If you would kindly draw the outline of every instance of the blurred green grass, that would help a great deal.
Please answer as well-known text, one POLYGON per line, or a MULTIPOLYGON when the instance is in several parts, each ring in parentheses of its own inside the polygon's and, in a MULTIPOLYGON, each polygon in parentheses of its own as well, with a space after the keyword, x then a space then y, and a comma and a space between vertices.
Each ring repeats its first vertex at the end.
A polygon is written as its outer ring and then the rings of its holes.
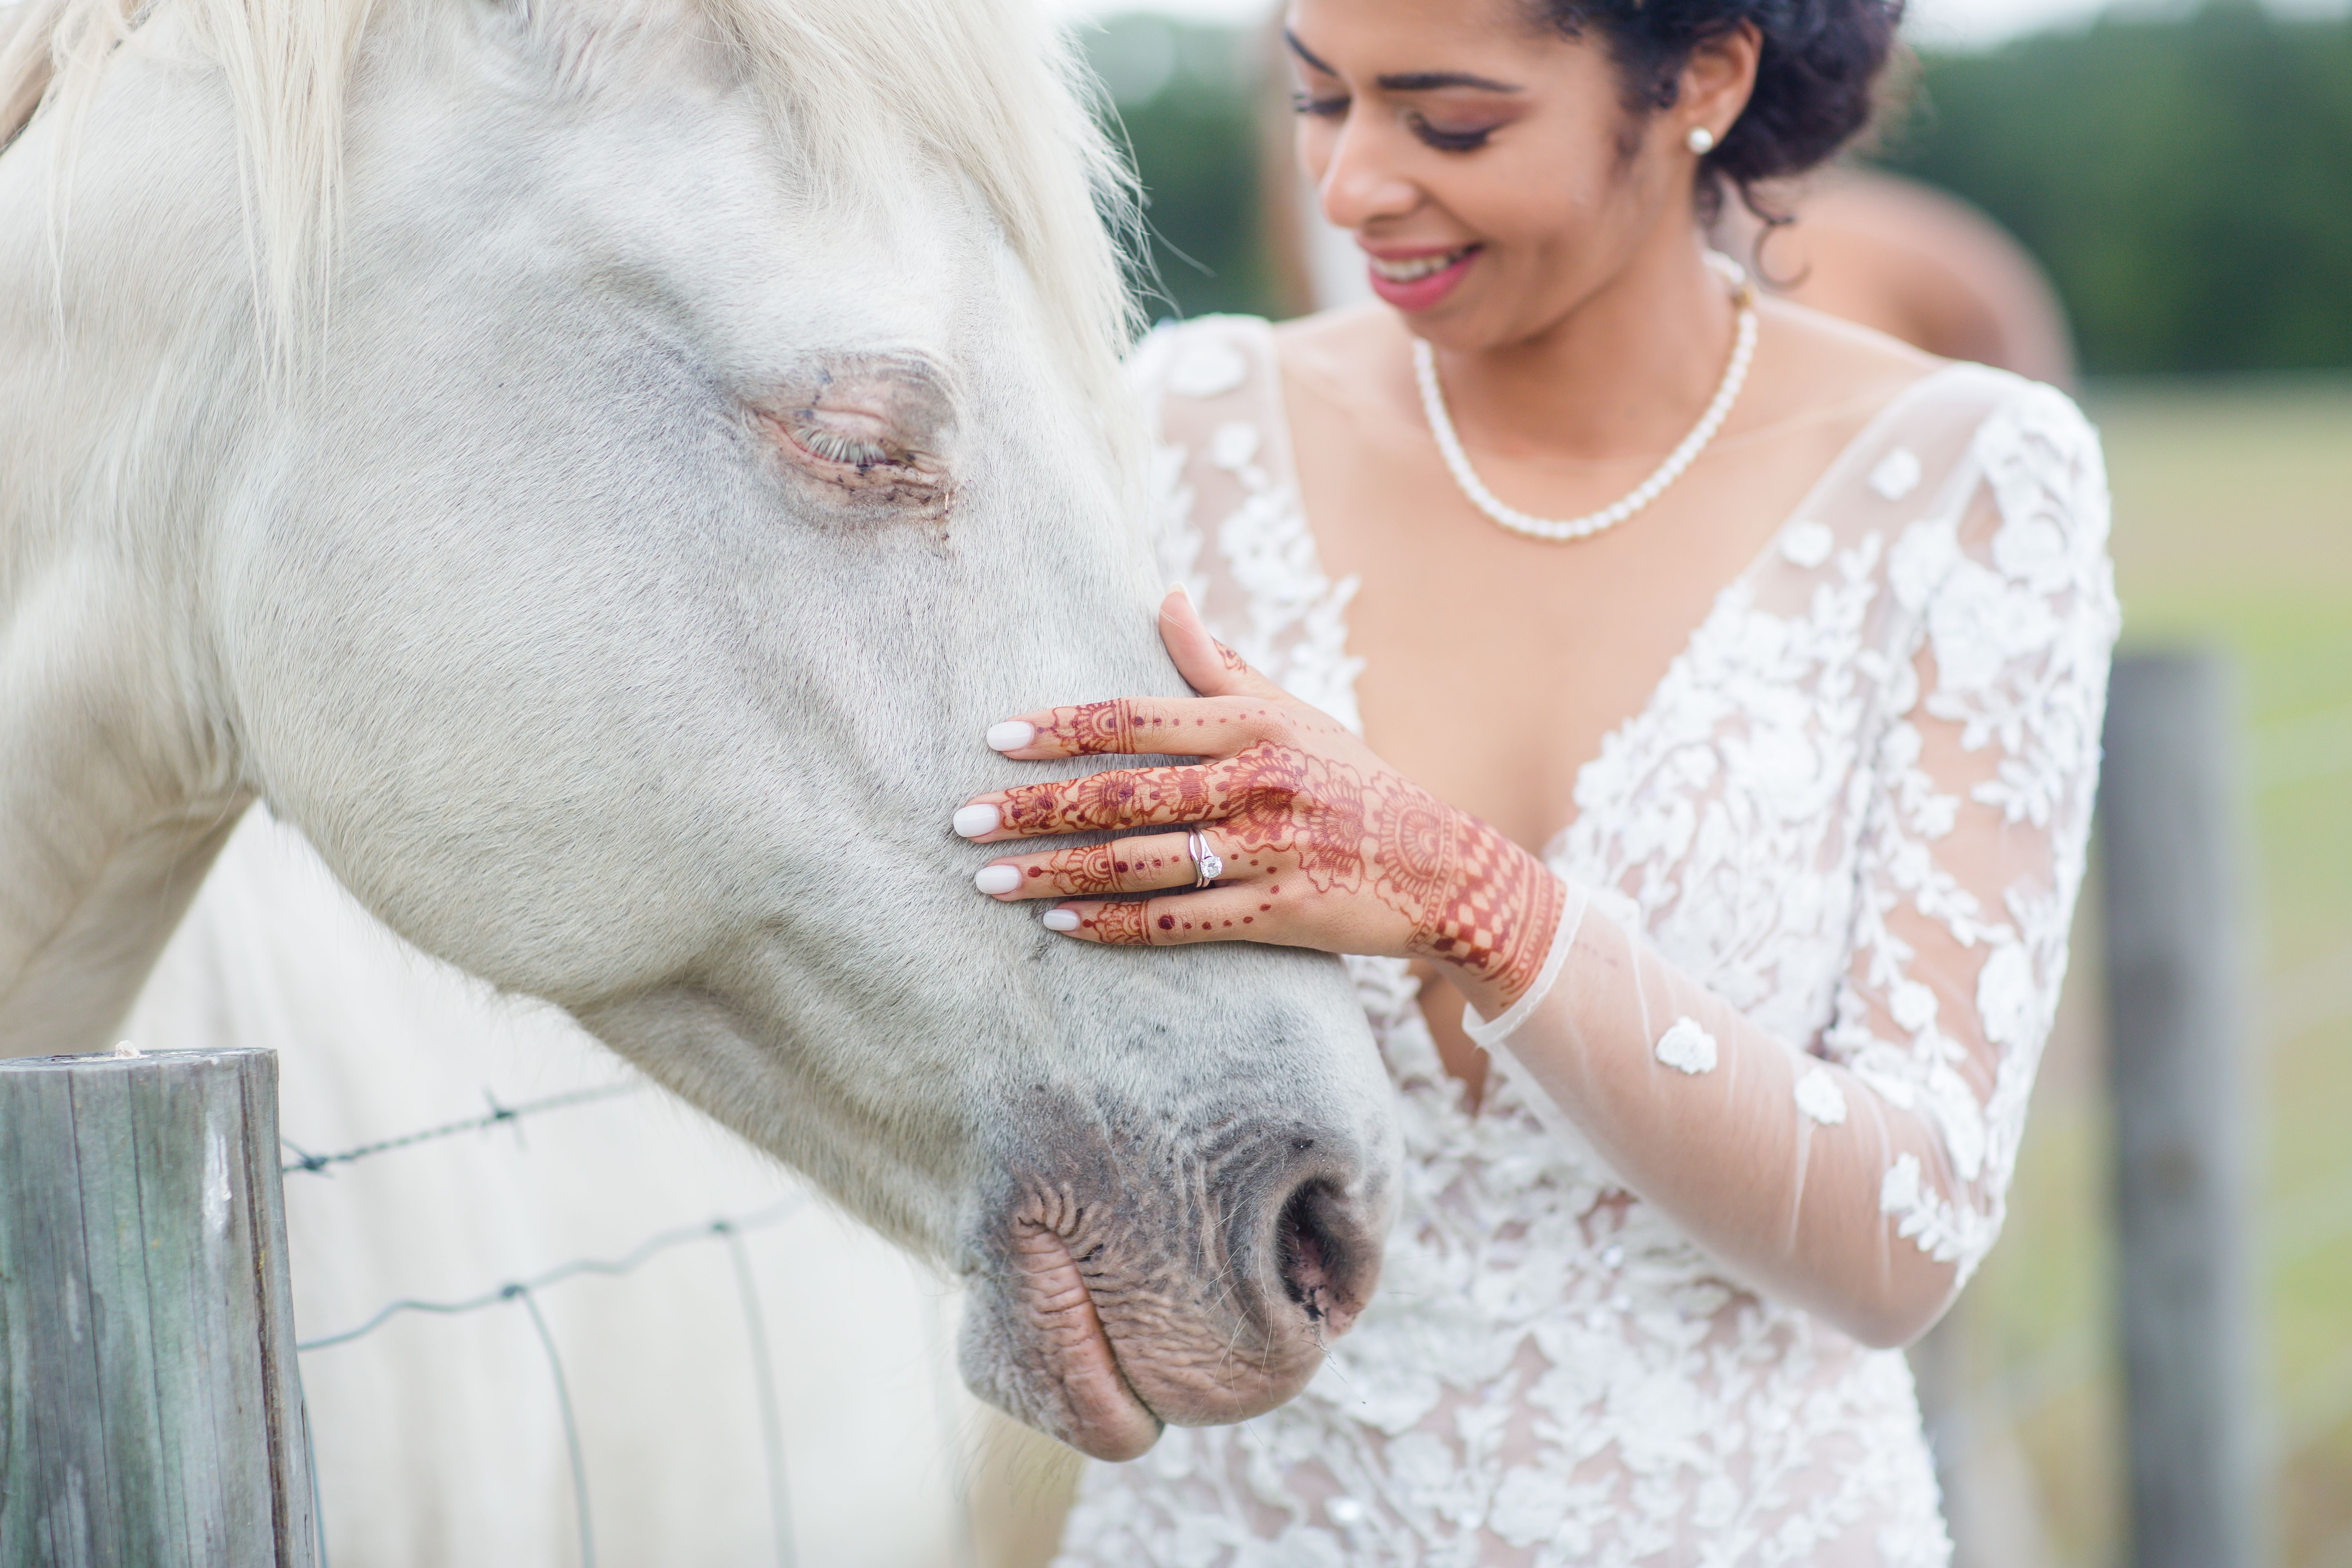
MULTIPOLYGON (((2275 1475, 2273 1561, 2292 1568, 2352 1568, 2352 378, 2273 377, 2204 383, 2150 381, 2095 384, 2084 400, 2103 432, 2115 500, 2114 547, 2128 647, 2209 642, 2232 653, 2242 678, 2255 1025, 2259 1279, 2275 1475)), ((1959 1431, 1990 1479, 1987 1508, 2031 1512, 2022 1554, 2087 1568, 2123 1561, 2105 1107, 2095 900, 2086 893, 2070 982, 2012 1191, 2008 1232, 1954 1316, 1953 1384, 1976 1391, 1959 1431), (2007 1474, 1982 1457, 2013 1457, 2007 1474)))

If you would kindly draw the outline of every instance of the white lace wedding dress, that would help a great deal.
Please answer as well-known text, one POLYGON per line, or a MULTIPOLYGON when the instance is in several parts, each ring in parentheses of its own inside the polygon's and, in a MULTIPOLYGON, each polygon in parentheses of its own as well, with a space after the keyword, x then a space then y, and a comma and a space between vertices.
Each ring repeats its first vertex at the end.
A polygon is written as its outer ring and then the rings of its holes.
MULTIPOLYGON (((2060 394, 1979 366, 1947 366, 1902 395, 1857 437, 1749 568, 1722 594, 1652 697, 1578 778, 1575 822, 1546 856, 1587 906, 1553 953, 1581 941, 1630 984, 1600 984, 1575 963, 1490 1030, 1500 1071, 1475 1115, 1439 1063, 1402 962, 1349 960, 1398 1093, 1406 1154, 1402 1207, 1376 1299, 1298 1400, 1239 1426, 1171 1431, 1139 1461, 1089 1467, 1064 1539, 1062 1568, 1318 1568, 1321 1565, 1926 1564, 1949 1557, 1906 1364, 1793 1304, 1823 1255, 1965 1277, 1997 1233, 2032 1080, 2064 972, 2069 916, 2083 869, 2116 605, 2105 551, 2107 503, 2095 435, 2060 394), (1680 1185, 1692 1166, 1729 1157, 1786 1225, 1732 1226, 1680 1185), (1611 1110, 1690 1115, 1691 1142, 1664 1151, 1609 1137, 1611 1110), (1863 1247, 1814 1245, 1839 1226, 1876 1234, 1863 1247)), ((1327 580, 1297 496, 1268 327, 1216 318, 1156 332, 1136 360, 1160 430, 1155 467, 1164 563, 1222 638, 1300 698, 1356 722, 1345 615, 1355 584, 1327 580)))

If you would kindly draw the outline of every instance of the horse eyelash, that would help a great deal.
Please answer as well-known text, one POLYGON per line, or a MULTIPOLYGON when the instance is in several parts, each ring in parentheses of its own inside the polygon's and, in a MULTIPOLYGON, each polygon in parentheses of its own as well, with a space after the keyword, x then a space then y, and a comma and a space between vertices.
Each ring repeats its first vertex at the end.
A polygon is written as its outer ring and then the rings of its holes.
POLYGON ((813 424, 794 428, 793 437, 805 449, 823 459, 864 470, 876 466, 897 466, 887 448, 878 444, 861 440, 824 426, 813 424))

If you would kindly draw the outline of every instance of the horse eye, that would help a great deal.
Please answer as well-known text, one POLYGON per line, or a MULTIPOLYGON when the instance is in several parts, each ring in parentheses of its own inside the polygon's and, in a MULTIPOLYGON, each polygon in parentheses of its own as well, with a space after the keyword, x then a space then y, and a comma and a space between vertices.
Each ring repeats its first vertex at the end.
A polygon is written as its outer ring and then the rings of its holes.
POLYGON ((942 493, 950 473, 956 421, 943 376, 927 362, 908 355, 850 353, 830 356, 803 368, 764 395, 746 399, 772 449, 801 474, 835 487, 882 491, 903 500, 942 493))

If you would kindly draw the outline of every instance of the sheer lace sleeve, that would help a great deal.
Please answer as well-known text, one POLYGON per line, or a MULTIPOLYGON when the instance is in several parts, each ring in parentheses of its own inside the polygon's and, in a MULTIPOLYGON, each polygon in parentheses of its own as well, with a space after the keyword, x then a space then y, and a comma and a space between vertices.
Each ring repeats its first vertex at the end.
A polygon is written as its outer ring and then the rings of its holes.
MULTIPOLYGON (((1875 1344, 1903 1342, 1930 1324, 1998 1233, 2032 1081, 2065 971, 2068 922, 2084 868, 2116 606, 2105 548, 2107 501, 2096 437, 2063 396, 2007 381, 1991 408, 1979 411, 1940 482, 1923 486, 1914 451, 1896 447, 1868 478, 1882 497, 1918 489, 1927 501, 1911 521, 1864 536, 1840 527, 1851 562, 1866 563, 1875 634, 1853 663, 1849 689, 1806 693, 1814 712, 1861 712, 1846 801, 1854 879, 1847 955, 1817 1036, 1789 1038, 1662 955, 1624 889, 1579 889, 1554 944, 1555 979, 1475 1033, 1550 1116, 1566 1119, 1637 1194, 1658 1205, 1732 1270, 1875 1344)), ((1741 734, 1727 731, 1715 742, 1722 768, 1738 768, 1741 734)))

